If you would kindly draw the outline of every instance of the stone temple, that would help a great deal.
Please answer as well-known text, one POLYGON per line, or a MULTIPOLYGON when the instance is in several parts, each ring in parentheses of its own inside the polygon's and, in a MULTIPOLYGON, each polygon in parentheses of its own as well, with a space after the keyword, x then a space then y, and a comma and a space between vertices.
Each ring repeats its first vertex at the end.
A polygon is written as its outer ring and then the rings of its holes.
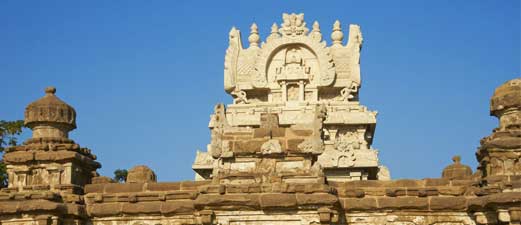
POLYGON ((282 23, 271 26, 271 32, 262 43, 257 26, 253 24, 247 39, 248 47, 243 46, 240 31, 233 27, 229 33, 229 46, 226 51, 224 70, 224 90, 234 98, 230 105, 216 104, 209 123, 211 138, 205 152, 197 152, 192 168, 195 172, 195 181, 157 182, 155 173, 144 165, 130 169, 126 183, 115 183, 111 178, 100 176, 96 171, 101 166, 92 152, 68 138, 68 132, 76 128, 76 110, 57 97, 55 87, 46 88, 44 97, 28 105, 25 112, 25 125, 34 132, 21 146, 8 147, 3 157, 8 172, 9 186, 0 190, 0 225, 320 225, 434 225, 521 224, 521 78, 511 80, 496 88, 490 102, 490 114, 499 119, 499 126, 488 136, 482 139, 476 154, 479 165, 476 171, 461 163, 458 156, 436 178, 392 180, 390 171, 378 161, 378 150, 371 147, 378 114, 360 103, 360 55, 363 39, 359 25, 350 25, 344 31, 339 21, 332 24, 331 45, 325 43, 318 21, 308 27, 302 14, 284 14, 282 23))

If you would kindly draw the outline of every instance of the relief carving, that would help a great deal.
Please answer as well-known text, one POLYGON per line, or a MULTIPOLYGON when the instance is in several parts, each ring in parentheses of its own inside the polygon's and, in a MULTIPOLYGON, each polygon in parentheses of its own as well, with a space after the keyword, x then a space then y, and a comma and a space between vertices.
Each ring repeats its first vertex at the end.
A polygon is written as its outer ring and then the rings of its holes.
POLYGON ((306 35, 308 31, 308 27, 307 29, 306 24, 304 21, 304 15, 303 13, 297 14, 294 13, 290 14, 283 13, 283 22, 281 27, 279 30, 280 34, 281 33, 285 36, 291 36, 306 35))
POLYGON ((239 90, 235 90, 231 92, 232 97, 234 98, 233 100, 233 104, 248 104, 247 93, 245 91, 239 90))

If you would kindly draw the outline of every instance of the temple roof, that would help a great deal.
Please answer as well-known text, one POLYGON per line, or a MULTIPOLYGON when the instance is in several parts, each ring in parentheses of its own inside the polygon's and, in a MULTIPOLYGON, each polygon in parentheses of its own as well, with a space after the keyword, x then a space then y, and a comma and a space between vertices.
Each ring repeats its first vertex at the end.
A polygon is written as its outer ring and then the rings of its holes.
POLYGON ((521 78, 516 78, 506 82, 495 89, 494 95, 492 96, 490 104, 490 114, 499 117, 502 112, 508 109, 513 108, 521 108, 521 78))
POLYGON ((31 103, 26 107, 25 114, 25 119, 24 123, 27 127, 31 128, 38 124, 45 123, 58 123, 66 126, 71 130, 76 128, 76 112, 74 108, 66 103, 60 99, 55 95, 56 91, 56 87, 47 87, 45 90, 45 96, 31 103))

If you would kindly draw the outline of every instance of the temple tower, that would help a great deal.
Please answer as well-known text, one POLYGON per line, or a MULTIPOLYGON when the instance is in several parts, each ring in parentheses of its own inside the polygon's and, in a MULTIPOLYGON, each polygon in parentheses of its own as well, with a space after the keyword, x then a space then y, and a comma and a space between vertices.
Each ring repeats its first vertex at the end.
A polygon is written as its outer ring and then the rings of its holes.
POLYGON ((8 188, 20 191, 33 188, 56 190, 68 190, 75 192, 82 189, 85 184, 90 183, 91 178, 96 175, 96 169, 102 167, 99 163, 95 161, 96 157, 89 149, 81 147, 72 140, 68 138, 68 133, 72 130, 76 128, 76 114, 75 109, 60 99, 55 94, 57 90, 53 87, 49 87, 45 89, 45 96, 27 106, 25 112, 25 119, 24 124, 33 131, 32 138, 28 139, 20 146, 8 147, 4 156, 4 161, 7 165, 7 170, 9 182, 8 188))
POLYGON ((507 184, 516 177, 521 177, 521 82, 521 78, 517 78, 506 82, 497 88, 492 96, 490 104, 490 114, 499 119, 499 126, 495 129, 491 135, 486 137, 481 140, 481 145, 476 154, 479 165, 479 169, 486 184, 490 185, 499 184, 507 184))
POLYGON ((306 24, 303 14, 283 14, 283 21, 280 25, 274 24, 268 37, 261 44, 257 25, 253 23, 248 39, 249 47, 243 48, 240 31, 233 27, 229 34, 229 46, 226 52, 224 75, 224 90, 233 97, 233 103, 226 106, 220 104, 215 107, 215 112, 211 117, 210 126, 212 139, 206 152, 198 152, 193 168, 198 179, 216 179, 220 182, 260 182, 272 179, 285 180, 324 177, 331 181, 366 180, 382 180, 389 179, 389 171, 378 163, 377 151, 371 147, 376 124, 376 112, 369 110, 359 102, 359 90, 361 86, 360 69, 360 52, 363 40, 359 25, 349 25, 349 40, 344 45, 344 33, 339 20, 333 24, 331 33, 332 45, 328 46, 322 35, 319 23, 315 21, 310 31, 306 24))

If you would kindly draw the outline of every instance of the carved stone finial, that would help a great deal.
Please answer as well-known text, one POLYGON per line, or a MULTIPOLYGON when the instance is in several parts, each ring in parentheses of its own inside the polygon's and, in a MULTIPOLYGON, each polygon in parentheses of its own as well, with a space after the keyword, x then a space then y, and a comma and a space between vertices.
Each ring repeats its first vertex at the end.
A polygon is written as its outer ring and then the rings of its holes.
POLYGON ((280 34, 278 30, 279 30, 278 25, 275 23, 274 23, 271 28, 271 30, 270 34, 267 38, 267 41, 270 41, 274 39, 280 38, 280 34))
POLYGON ((322 35, 320 31, 320 27, 318 22, 316 20, 313 24, 313 25, 311 33, 311 38, 315 39, 313 40, 321 41, 322 39, 322 35))
POLYGON ((45 88, 45 93, 48 94, 53 94, 53 96, 56 92, 56 88, 52 86, 48 86, 50 87, 45 88))
POLYGON ((250 45, 250 47, 258 47, 259 45, 260 36, 259 36, 258 32, 258 28, 256 24, 257 23, 253 23, 250 28, 251 30, 250 36, 248 38, 250 45))
POLYGON ((333 31, 331 35, 331 37, 333 41, 333 46, 341 46, 342 44, 343 39, 344 35, 341 28, 341 24, 340 23, 337 19, 333 25, 333 31))
POLYGON ((461 157, 458 155, 454 156, 453 155, 452 159, 455 164, 459 164, 461 161, 461 157))

